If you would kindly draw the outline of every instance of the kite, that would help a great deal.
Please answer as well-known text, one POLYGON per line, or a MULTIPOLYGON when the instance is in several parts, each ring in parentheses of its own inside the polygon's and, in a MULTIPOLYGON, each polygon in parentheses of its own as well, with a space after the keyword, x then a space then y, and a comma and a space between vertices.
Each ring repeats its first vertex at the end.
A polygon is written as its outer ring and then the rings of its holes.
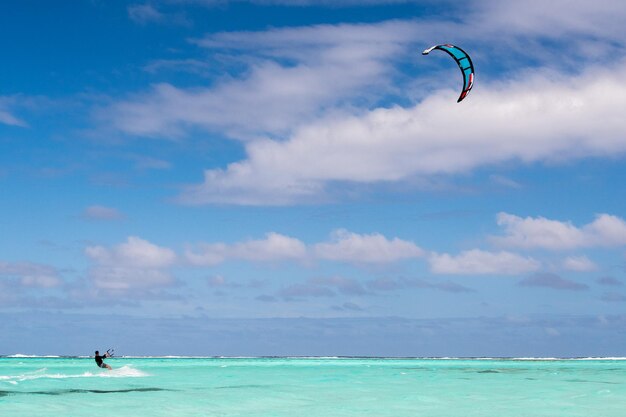
POLYGON ((463 75, 463 89, 457 101, 457 103, 462 101, 468 94, 472 88, 474 81, 474 67, 470 57, 465 51, 458 47, 450 44, 443 44, 439 45, 436 45, 423 51, 422 54, 425 55, 429 54, 432 50, 437 49, 441 50, 449 54, 457 63, 463 75))

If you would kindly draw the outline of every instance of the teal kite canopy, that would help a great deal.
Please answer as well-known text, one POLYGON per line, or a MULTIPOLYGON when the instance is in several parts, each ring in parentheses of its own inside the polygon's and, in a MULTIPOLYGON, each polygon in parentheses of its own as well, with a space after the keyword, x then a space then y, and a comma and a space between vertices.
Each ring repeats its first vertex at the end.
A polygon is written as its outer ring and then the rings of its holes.
POLYGON ((468 94, 473 87, 474 79, 474 67, 470 57, 463 49, 451 44, 442 44, 430 47, 422 52, 423 55, 428 55, 432 50, 439 49, 449 54, 457 63, 463 75, 463 88, 457 102, 461 102, 468 94))

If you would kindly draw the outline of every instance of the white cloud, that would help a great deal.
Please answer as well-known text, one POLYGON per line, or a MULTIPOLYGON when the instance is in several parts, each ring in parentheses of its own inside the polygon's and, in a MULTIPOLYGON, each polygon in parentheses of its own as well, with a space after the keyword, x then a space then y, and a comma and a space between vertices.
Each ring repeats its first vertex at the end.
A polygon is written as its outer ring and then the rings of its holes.
POLYGON ((320 259, 361 263, 386 263, 398 261, 404 259, 422 257, 425 252, 412 242, 403 240, 398 238, 388 239, 384 236, 378 233, 372 234, 358 234, 350 232, 346 230, 341 229, 334 232, 332 237, 332 241, 327 243, 319 243, 314 246, 314 251, 316 258, 320 259))
POLYGON ((258 261, 267 261, 285 259, 302 259, 306 253, 306 248, 304 244, 297 239, 275 233, 268 233, 265 240, 254 241, 253 240, 238 244, 233 247, 232 256, 237 258, 258 261))
POLYGON ((497 218, 498 225, 504 228, 504 236, 493 236, 489 239, 496 244, 501 246, 516 247, 528 249, 535 248, 541 248, 555 250, 599 246, 605 247, 626 245, 626 222, 619 217, 607 214, 599 214, 594 221, 581 227, 577 227, 569 222, 563 222, 539 217, 535 218, 531 217, 522 218, 517 216, 505 213, 498 213, 497 218))
POLYGON ((307 251, 305 244, 297 239, 287 236, 272 232, 267 234, 265 239, 257 240, 250 240, 230 245, 222 243, 217 243, 209 244, 205 243, 199 244, 195 250, 187 250, 186 257, 191 264, 201 266, 211 266, 216 265, 230 259, 238 259, 252 261, 302 260, 306 257, 307 251))
POLYGON ((168 286, 173 284, 174 280, 169 272, 158 269, 153 269, 124 267, 120 268, 114 267, 97 267, 90 270, 89 276, 97 288, 108 290, 119 290, 123 291, 128 290, 154 288, 168 286))
POLYGON ((97 288, 108 290, 114 290, 123 291, 135 289, 145 289, 169 286, 173 284, 174 280, 169 272, 159 269, 128 267, 106 267, 98 266, 90 270, 90 277, 97 288))
POLYGON ((568 35, 572 36, 578 34, 593 35, 598 38, 624 38, 626 31, 623 25, 619 23, 626 17, 626 10, 620 0, 597 0, 593 2, 582 2, 575 0, 554 0, 548 3, 538 0, 530 0, 511 2, 505 2, 497 0, 482 0, 475 3, 479 8, 474 15, 492 31, 502 31, 508 33, 518 33, 527 36, 553 34, 568 35))
POLYGON ((211 88, 182 89, 166 83, 155 85, 151 91, 119 102, 102 114, 103 118, 121 131, 136 135, 169 137, 181 135, 187 127, 194 126, 213 131, 218 130, 239 138, 257 137, 264 134, 284 135, 306 120, 313 120, 325 109, 336 106, 344 100, 366 97, 374 86, 380 87, 390 84, 388 77, 392 70, 391 60, 412 38, 417 28, 413 23, 393 21, 376 24, 348 25, 324 25, 296 28, 273 29, 263 32, 241 32, 217 33, 195 41, 200 46, 225 53, 237 51, 234 60, 245 56, 244 64, 250 67, 241 78, 224 77, 211 88))
POLYGON ((90 246, 85 249, 85 254, 97 264, 90 271, 89 275, 95 286, 102 289, 113 290, 147 289, 171 285, 175 281, 166 269, 174 264, 177 257, 173 250, 159 246, 137 237, 129 237, 126 242, 109 248, 101 246, 90 246))
POLYGON ((496 252, 489 252, 475 249, 473 250, 465 251, 456 256, 448 254, 441 254, 433 253, 429 258, 432 272, 439 274, 456 274, 471 275, 475 274, 480 275, 484 274, 515 275, 536 271, 541 267, 540 263, 532 258, 528 257, 524 257, 513 253, 504 251, 496 252))
POLYGON ((90 246, 85 249, 85 254, 99 264, 123 267, 152 268, 161 268, 170 266, 176 261, 176 254, 170 249, 161 247, 140 238, 131 236, 127 238, 126 242, 110 248, 99 246, 90 246))
POLYGON ((523 218, 513 215, 505 213, 498 213, 497 218, 497 224, 504 228, 505 236, 490 237, 494 243, 503 246, 509 246, 527 248, 533 248, 537 247, 553 249, 573 248, 581 246, 584 239, 582 231, 570 223, 546 219, 542 217, 532 218, 531 217, 523 218))
POLYGON ((190 264, 200 266, 213 266, 229 260, 242 260, 259 262, 278 261, 303 261, 318 260, 341 261, 359 263, 390 263, 405 259, 418 258, 424 256, 424 251, 412 242, 397 238, 389 239, 379 233, 365 234, 359 234, 340 229, 332 233, 330 241, 317 243, 308 246, 298 239, 272 232, 267 234, 265 239, 243 241, 231 244, 221 243, 200 243, 186 251, 185 256, 190 264))
POLYGON ((525 34, 544 34, 556 31, 569 33, 590 32, 599 36, 607 36, 606 32, 613 33, 617 36, 623 32, 623 28, 618 23, 620 17, 626 17, 619 0, 597 0, 593 2, 582 2, 574 0, 556 0, 546 3, 541 0, 521 0, 514 2, 505 2, 497 0, 471 0, 460 4, 451 0, 177 0, 178 2, 200 4, 210 7, 232 3, 250 3, 260 5, 268 5, 301 7, 305 6, 350 7, 397 4, 414 4, 421 5, 425 11, 434 4, 444 7, 450 11, 458 7, 468 22, 468 30, 472 29, 472 23, 476 26, 475 31, 513 31, 525 34))
POLYGON ((17 278, 19 285, 26 287, 51 288, 60 286, 62 283, 59 272, 56 268, 50 266, 28 262, 4 262, 0 261, 0 277, 17 278))
MULTIPOLYGON (((606 0, 585 4, 568 0, 558 0, 550 4, 553 13, 545 13, 546 4, 531 1, 503 2, 487 0, 477 1, 469 7, 447 7, 445 15, 425 16, 418 20, 388 21, 371 24, 345 24, 282 28, 253 32, 224 32, 211 34, 193 42, 231 60, 241 60, 248 70, 223 77, 210 88, 179 88, 167 83, 156 85, 152 91, 129 98, 111 107, 104 117, 117 128, 130 134, 168 137, 181 134, 188 126, 223 131, 235 136, 247 137, 265 134, 282 135, 292 132, 294 127, 310 122, 326 111, 360 100, 361 107, 365 97, 381 97, 381 89, 387 92, 398 69, 393 66, 403 59, 415 59, 416 50, 430 45, 433 39, 449 38, 451 32, 459 42, 477 45, 488 42, 490 48, 483 51, 482 61, 497 60, 499 66, 510 56, 530 57, 533 61, 550 62, 553 67, 559 67, 562 62, 576 61, 574 67, 579 68, 581 59, 616 59, 611 53, 624 47, 626 10, 614 1, 606 0)), ((151 4, 139 4, 128 7, 130 17, 139 22, 162 21, 165 16, 151 4)), ((328 5, 351 4, 377 4, 378 0, 364 3, 350 0, 346 2, 324 2, 328 5)), ((292 2, 288 0, 277 4, 310 4, 299 0, 292 2)), ((195 67, 207 64, 193 59, 189 63, 195 67)), ((423 77, 423 73, 416 73, 413 78, 423 77)), ((209 0, 210 5, 223 2, 209 0)), ((381 0, 381 4, 397 1, 381 0)), ((524 86, 527 77, 518 83, 524 86)), ((519 70, 519 62, 512 65, 519 70)))
MULTIPOLYGON (((206 169, 203 183, 186 189, 180 200, 190 204, 284 205, 320 201, 332 184, 352 185, 402 181, 439 174, 453 174, 508 161, 537 162, 609 155, 626 151, 626 135, 621 113, 626 104, 625 68, 623 61, 625 8, 609 0, 587 5, 567 0, 558 0, 549 6, 560 13, 546 14, 542 3, 527 0, 513 4, 489 0, 474 2, 470 8, 449 7, 450 19, 424 17, 420 20, 282 28, 256 32, 220 32, 192 41, 212 53, 240 62, 246 69, 218 79, 208 88, 180 88, 164 82, 151 89, 110 106, 101 116, 114 127, 129 134, 168 137, 183 135, 187 129, 198 128, 250 141, 246 147, 247 159, 231 163, 224 169, 206 169), (403 70, 401 62, 416 62, 417 44, 423 48, 435 39, 449 37, 450 33, 458 34, 459 41, 475 45, 475 63, 515 69, 507 80, 499 83, 478 79, 474 91, 462 105, 455 104, 459 79, 433 79, 432 68, 437 59, 420 61, 420 70, 398 81, 403 70), (369 109, 394 91, 409 100, 425 96, 439 87, 454 86, 455 92, 442 87, 416 106, 369 109), (546 71, 519 67, 521 62, 548 63, 546 71), (612 63, 583 71, 584 66, 610 59, 612 63), (489 49, 478 47, 489 39, 489 49), (567 68, 562 75, 554 71, 567 68)), ((492 179, 502 185, 517 187, 517 182, 496 176, 492 179)))
POLYGON ((528 163, 613 155, 626 152, 626 126, 622 121, 622 109, 626 107, 626 66, 622 65, 604 70, 595 69, 574 77, 524 73, 524 77, 496 85, 483 84, 462 104, 455 103, 457 91, 440 91, 411 108, 382 108, 349 117, 328 118, 299 128, 288 141, 256 140, 246 146, 247 159, 228 165, 226 169, 206 170, 203 184, 187 189, 181 197, 181 201, 192 204, 224 203, 269 205, 290 204, 313 201, 323 195, 328 184, 370 184, 443 174, 463 173, 479 167, 513 161, 528 163))
POLYGON ((581 272, 592 271, 597 269, 597 265, 585 256, 571 256, 566 258, 563 262, 563 267, 568 270, 581 272))
POLYGON ((583 227, 583 230, 587 238, 590 245, 601 246, 621 246, 626 245, 626 222, 621 218, 613 215, 605 214, 599 214, 593 222, 583 227))

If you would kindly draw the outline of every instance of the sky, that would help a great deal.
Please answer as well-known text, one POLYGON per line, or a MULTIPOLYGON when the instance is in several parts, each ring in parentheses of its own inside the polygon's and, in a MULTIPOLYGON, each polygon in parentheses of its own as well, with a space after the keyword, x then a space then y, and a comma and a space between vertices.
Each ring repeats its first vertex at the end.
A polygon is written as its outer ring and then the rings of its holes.
POLYGON ((29 0, 1 2, 0 16, 0 354, 86 355, 109 346, 126 355, 502 356, 519 357, 626 356, 626 119, 626 4, 618 0, 577 1, 413 0, 168 0, 136 1, 72 0, 50 5, 29 0), (440 50, 423 57, 420 51, 440 43, 458 44, 471 55, 476 71, 474 88, 463 102, 457 103, 462 81, 456 63, 440 50))

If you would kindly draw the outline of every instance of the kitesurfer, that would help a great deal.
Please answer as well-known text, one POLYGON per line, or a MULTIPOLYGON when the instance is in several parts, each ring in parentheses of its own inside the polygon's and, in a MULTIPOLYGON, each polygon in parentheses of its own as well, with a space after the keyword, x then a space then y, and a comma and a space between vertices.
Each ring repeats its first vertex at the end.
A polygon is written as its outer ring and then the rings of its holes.
POLYGON ((109 357, 112 355, 107 351, 104 355, 100 356, 99 351, 95 351, 95 361, 98 367, 102 368, 106 368, 110 370, 112 370, 111 366, 103 362, 104 359, 109 357))

